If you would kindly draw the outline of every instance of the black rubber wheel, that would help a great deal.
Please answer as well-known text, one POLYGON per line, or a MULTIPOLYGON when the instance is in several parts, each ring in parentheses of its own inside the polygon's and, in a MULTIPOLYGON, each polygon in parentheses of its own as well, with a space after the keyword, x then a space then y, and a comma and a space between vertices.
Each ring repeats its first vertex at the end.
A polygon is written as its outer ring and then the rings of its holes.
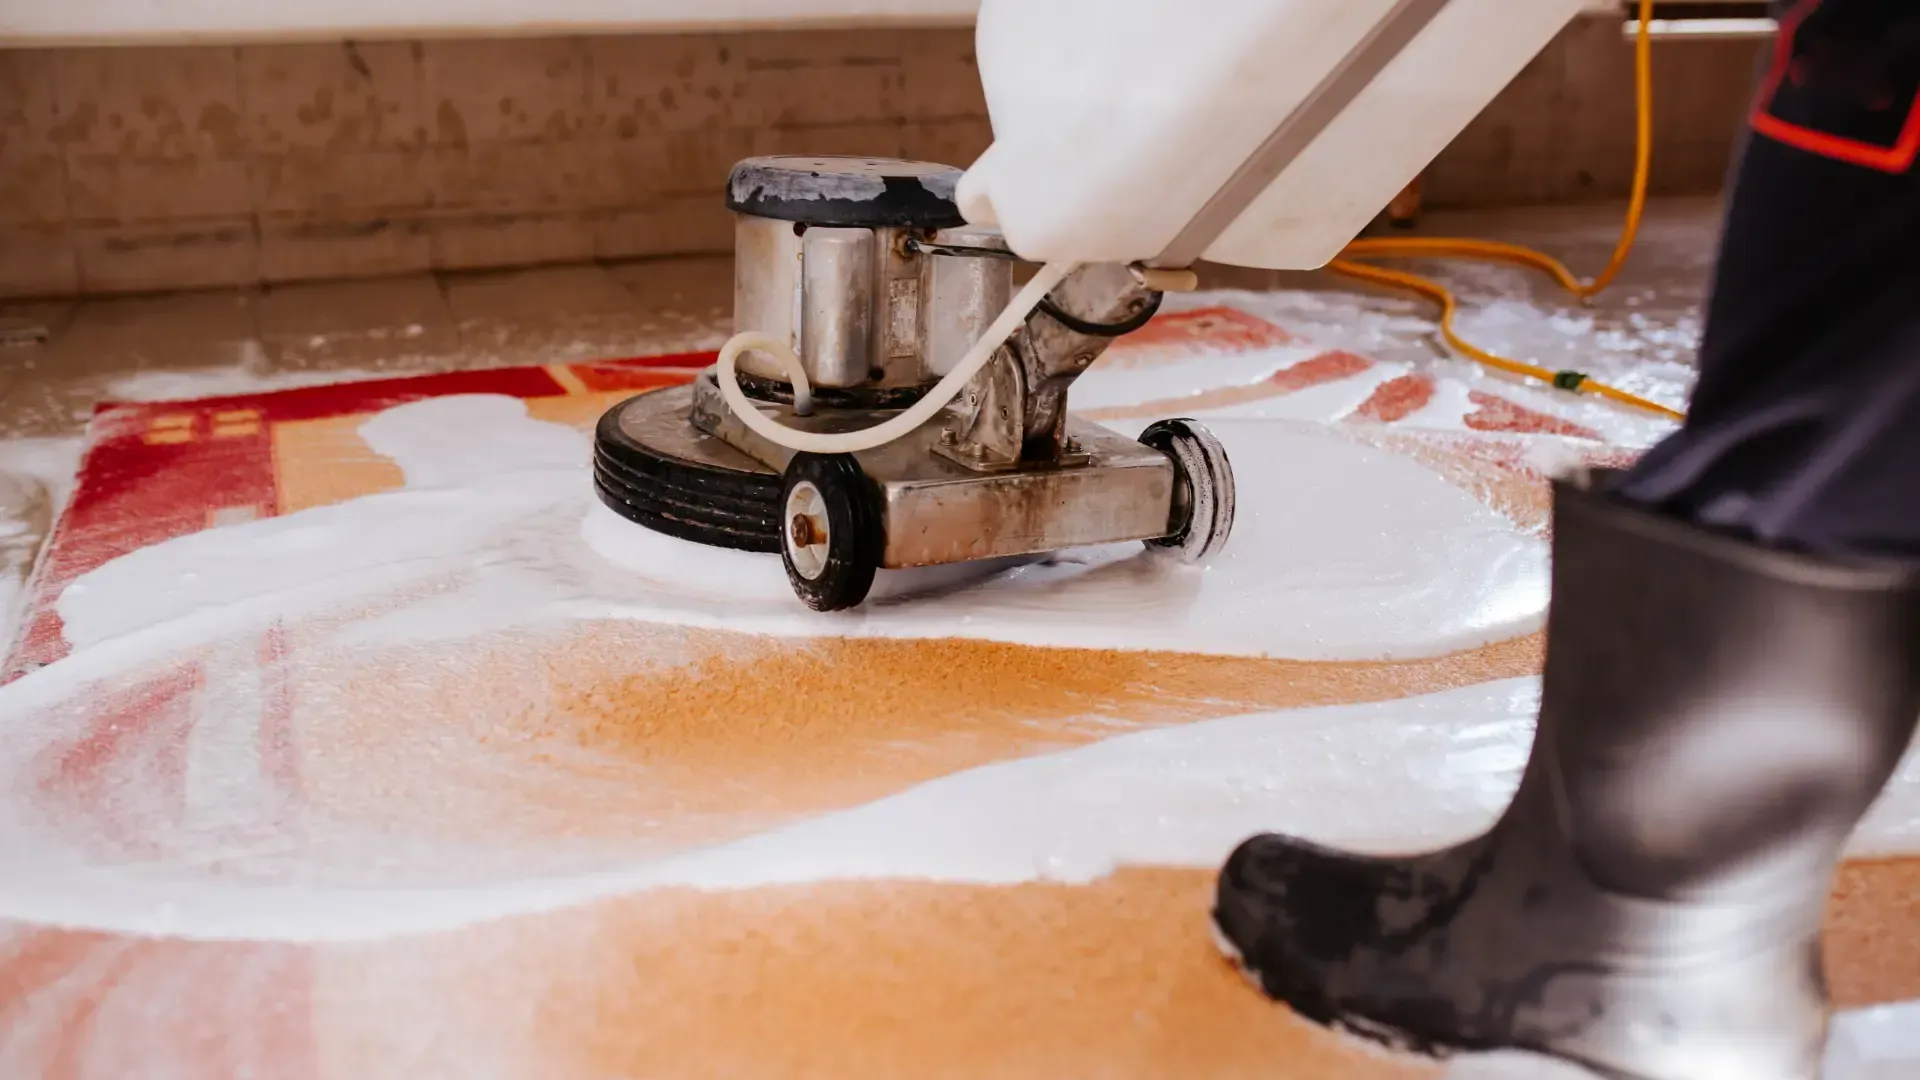
POLYGON ((817 611, 828 612, 854 608, 864 601, 872 586, 885 543, 878 494, 852 455, 820 455, 799 453, 791 461, 784 475, 781 495, 782 521, 780 550, 790 584, 803 603, 817 611))
POLYGON ((1149 546, 1166 550, 1184 562, 1199 563, 1209 559, 1225 546, 1233 527, 1235 512, 1235 481, 1224 446, 1204 426, 1191 419, 1179 418, 1157 421, 1142 432, 1138 441, 1169 456, 1176 472, 1168 535, 1148 541, 1149 546))
MULTIPOLYGON (((593 467, 596 494, 604 505, 631 521, 664 534, 707 545, 768 554, 780 552, 781 477, 774 472, 728 468, 670 452, 635 439, 621 423, 621 415, 638 397, 615 406, 600 418, 595 433, 593 467)), ((709 437, 690 435, 695 440, 709 437)))
POLYGON ((952 198, 962 170, 942 164, 889 159, 846 156, 773 156, 747 159, 736 164, 730 175, 726 206, 739 213, 811 225, 844 227, 940 229, 966 224, 952 198))

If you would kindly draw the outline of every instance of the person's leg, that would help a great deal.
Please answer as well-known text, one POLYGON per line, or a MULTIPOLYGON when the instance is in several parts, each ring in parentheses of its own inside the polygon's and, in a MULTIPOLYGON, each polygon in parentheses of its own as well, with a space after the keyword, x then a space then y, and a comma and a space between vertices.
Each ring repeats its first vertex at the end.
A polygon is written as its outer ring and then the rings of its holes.
POLYGON ((1684 429, 1649 453, 1616 488, 1627 500, 1778 546, 1838 555, 1873 554, 1920 558, 1920 499, 1912 496, 1920 467, 1920 213, 1920 6, 1905 0, 1827 0, 1778 5, 1790 36, 1761 82, 1751 134, 1735 177, 1701 349, 1699 378, 1684 429))
POLYGON ((1920 210, 1915 170, 1883 155, 1873 167, 1832 155, 1877 138, 1897 150, 1920 95, 1920 10, 1897 0, 1827 0, 1792 39, 1778 95, 1761 95, 1770 116, 1743 152, 1703 343, 1702 374, 1687 425, 1625 476, 1556 485, 1553 592, 1539 734, 1515 800, 1489 834, 1447 851, 1398 859, 1366 858, 1275 835, 1246 841, 1222 869, 1213 916, 1223 944, 1271 994, 1310 1018, 1428 1049, 1525 1047, 1652 1080, 1783 1080, 1813 1076, 1825 1026, 1817 931, 1828 887, 1848 834, 1890 776, 1920 717, 1920 274, 1913 266, 1920 210))
POLYGON ((1257 836, 1236 849, 1219 878, 1213 916, 1224 945, 1273 996, 1308 1017, 1424 1049, 1522 1047, 1656 1080, 1799 1080, 1811 1077, 1823 1034, 1824 996, 1816 939, 1830 879, 1848 835, 1895 767, 1920 713, 1920 574, 1900 566, 1866 567, 1768 549, 1564 483, 1556 493, 1553 598, 1538 736, 1514 801, 1491 832, 1450 850, 1406 858, 1364 858, 1283 836, 1257 836))

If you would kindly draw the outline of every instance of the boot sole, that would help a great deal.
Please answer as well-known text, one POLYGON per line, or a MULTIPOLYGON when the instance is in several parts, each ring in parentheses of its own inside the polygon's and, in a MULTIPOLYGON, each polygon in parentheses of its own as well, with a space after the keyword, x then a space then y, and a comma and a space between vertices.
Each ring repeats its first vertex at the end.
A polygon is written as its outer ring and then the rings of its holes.
POLYGON ((1539 1077, 1544 1080, 1637 1080, 1630 1075, 1601 1069, 1590 1064, 1518 1047, 1490 1050, 1459 1050, 1427 1044, 1393 1028, 1370 1024, 1363 1019, 1338 1015, 1327 1021, 1314 1021, 1285 999, 1270 994, 1262 975, 1247 963, 1243 952, 1221 927, 1214 912, 1209 912, 1208 931, 1215 948, 1255 990, 1270 1001, 1286 1006, 1306 1019, 1349 1037, 1371 1049, 1424 1058, 1438 1062, 1471 1061, 1491 1055, 1515 1057, 1510 1069, 1505 1064, 1488 1066, 1487 1080, 1497 1077, 1539 1077))
POLYGON ((1264 996, 1268 996, 1261 976, 1246 963, 1242 952, 1232 941, 1220 926, 1215 916, 1210 912, 1208 920, 1208 927, 1212 941, 1221 955, 1231 963, 1238 972, 1250 985, 1264 996))

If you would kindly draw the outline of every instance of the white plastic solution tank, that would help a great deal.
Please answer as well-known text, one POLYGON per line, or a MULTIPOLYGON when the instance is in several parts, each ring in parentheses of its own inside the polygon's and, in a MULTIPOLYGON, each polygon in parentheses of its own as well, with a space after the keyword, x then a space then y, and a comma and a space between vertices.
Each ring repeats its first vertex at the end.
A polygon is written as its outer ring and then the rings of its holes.
POLYGON ((1584 6, 1582 0, 983 0, 977 26, 977 56, 994 131, 994 144, 966 173, 957 192, 962 211, 974 224, 999 226, 1016 252, 1035 261, 1184 263, 1195 258, 1262 268, 1303 269, 1323 266, 1452 140, 1584 6))

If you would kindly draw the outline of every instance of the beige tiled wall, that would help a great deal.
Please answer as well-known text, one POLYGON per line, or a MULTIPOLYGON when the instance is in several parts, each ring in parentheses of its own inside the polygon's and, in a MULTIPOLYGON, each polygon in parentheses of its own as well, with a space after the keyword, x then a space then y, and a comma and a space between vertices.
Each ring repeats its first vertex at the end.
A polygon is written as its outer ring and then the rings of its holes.
MULTIPOLYGON (((1426 198, 1433 204, 1472 205, 1582 201, 1622 197, 1629 189, 1634 165, 1635 133, 1632 48, 1617 18, 1580 18, 1516 78, 1433 165, 1426 178, 1426 198)), ((1653 49, 1653 161, 1650 188, 1656 195, 1712 194, 1723 186, 1751 99, 1759 61, 1772 44, 1762 39, 1709 38, 1658 42, 1653 49)))
POLYGON ((732 234, 717 191, 733 161, 757 152, 864 152, 964 160, 984 147, 989 133, 967 31, 915 30, 0 52, 0 295, 116 292, 725 250, 732 234))
MULTIPOLYGON (((0 52, 0 296, 141 291, 726 250, 731 233, 718 188, 733 160, 759 152, 855 152, 968 162, 990 138, 967 29, 925 29, 0 52)), ((1609 196, 1623 191, 1631 156, 1630 57, 1615 21, 1587 20, 1568 30, 1436 165, 1427 185, 1432 202, 1471 204, 1609 196)), ((1709 191, 1718 183, 1746 93, 1755 44, 1686 43, 1662 47, 1658 187, 1668 191, 1709 191)))

